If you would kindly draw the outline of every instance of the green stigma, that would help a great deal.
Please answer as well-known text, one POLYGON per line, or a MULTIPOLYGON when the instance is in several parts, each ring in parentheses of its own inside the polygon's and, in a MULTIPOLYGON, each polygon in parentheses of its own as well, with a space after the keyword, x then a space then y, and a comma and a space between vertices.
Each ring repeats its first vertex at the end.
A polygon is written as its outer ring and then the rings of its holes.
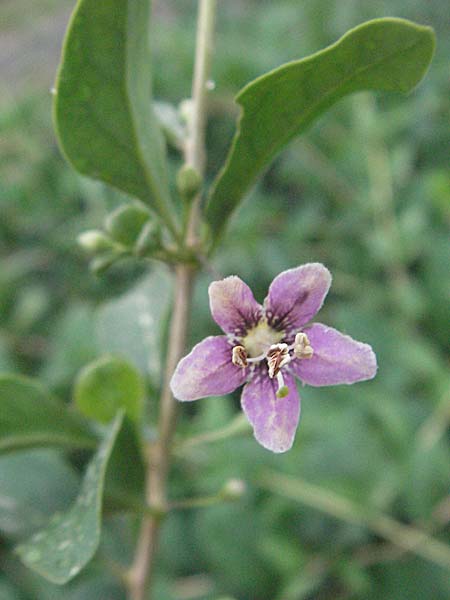
POLYGON ((289 393, 289 389, 288 386, 284 385, 278 389, 276 393, 276 397, 278 398, 282 398, 286 397, 289 393))

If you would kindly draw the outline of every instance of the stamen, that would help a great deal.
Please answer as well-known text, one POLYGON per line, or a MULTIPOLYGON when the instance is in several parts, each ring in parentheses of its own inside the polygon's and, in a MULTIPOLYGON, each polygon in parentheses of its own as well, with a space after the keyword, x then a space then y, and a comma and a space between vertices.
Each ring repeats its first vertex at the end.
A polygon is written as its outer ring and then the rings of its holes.
POLYGON ((310 342, 306 334, 302 332, 296 334, 293 348, 295 356, 300 359, 311 359, 314 353, 313 349, 310 344, 310 342))
POLYGON ((247 367, 248 363, 247 357, 247 353, 244 347, 242 346, 235 346, 232 351, 232 363, 235 365, 243 368, 247 367))
POLYGON ((282 367, 290 362, 291 358, 289 354, 289 348, 287 344, 283 343, 278 343, 280 344, 275 344, 270 347, 267 353, 268 373, 270 378, 274 378, 279 372, 282 367))

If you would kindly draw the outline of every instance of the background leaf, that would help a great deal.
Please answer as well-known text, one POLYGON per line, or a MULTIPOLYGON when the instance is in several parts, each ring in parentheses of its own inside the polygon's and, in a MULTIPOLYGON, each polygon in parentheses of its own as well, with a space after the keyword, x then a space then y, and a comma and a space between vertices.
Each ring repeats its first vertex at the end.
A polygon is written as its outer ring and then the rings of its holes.
POLYGON ((309 57, 283 65, 247 85, 236 98, 243 111, 236 134, 225 165, 220 173, 212 190, 206 216, 216 236, 223 228, 227 219, 258 175, 268 164, 277 152, 293 137, 301 133, 322 113, 339 99, 353 92, 364 90, 374 90, 408 92, 423 78, 434 52, 434 35, 431 28, 419 26, 402 19, 385 18, 367 22, 351 30, 333 45, 309 57))
POLYGON ((104 423, 111 421, 118 409, 123 408, 130 419, 134 421, 139 421, 142 411, 145 392, 145 385, 141 375, 137 369, 121 358, 109 355, 101 358, 86 366, 80 373, 75 384, 74 393, 74 399, 80 411, 88 417, 92 418, 104 423))
POLYGON ((124 295, 101 306, 98 312, 96 332, 100 348, 104 351, 120 354, 139 368, 142 374, 148 374, 155 382, 159 382, 162 365, 161 361, 164 347, 163 329, 171 306, 172 284, 169 270, 163 267, 153 268, 151 273, 140 281, 124 295))
POLYGON ((63 584, 75 577, 93 556, 99 544, 101 528, 101 514, 104 480, 107 464, 115 441, 123 420, 123 413, 120 413, 107 430, 103 441, 88 467, 83 481, 80 493, 75 503, 67 513, 60 515, 55 515, 47 528, 36 533, 26 542, 17 547, 17 552, 26 565, 54 583, 63 584))
POLYGON ((168 219, 169 195, 165 159, 164 140, 151 107, 151 90, 150 53, 148 44, 149 0, 79 0, 67 32, 56 88, 55 107, 56 126, 62 149, 70 162, 82 174, 99 179, 147 202, 162 216, 168 219))
POLYGON ((57 403, 41 385, 32 379, 11 375, 2 375, 0 379, 0 452, 10 451, 29 447, 44 446, 92 447, 96 439, 85 424, 74 414, 69 413, 63 405, 57 403))

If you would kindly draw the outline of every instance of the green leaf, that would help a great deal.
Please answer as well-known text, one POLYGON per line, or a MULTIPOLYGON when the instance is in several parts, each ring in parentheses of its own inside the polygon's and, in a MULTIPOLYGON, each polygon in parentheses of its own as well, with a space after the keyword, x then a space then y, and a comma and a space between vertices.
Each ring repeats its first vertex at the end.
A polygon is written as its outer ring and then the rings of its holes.
POLYGON ((93 556, 99 544, 101 528, 101 512, 105 472, 112 449, 123 420, 123 413, 119 413, 106 431, 104 439, 90 463, 85 474, 80 492, 74 504, 67 513, 55 515, 46 529, 41 530, 35 534, 26 542, 17 547, 16 551, 27 566, 40 574, 47 579, 58 584, 64 584, 77 575, 93 556))
POLYGON ((164 141, 151 105, 151 83, 149 39, 149 0, 79 0, 70 22, 65 41, 57 79, 54 109, 57 132, 62 149, 67 158, 80 173, 105 182, 146 202, 170 225, 172 219, 169 208, 170 203, 164 141))
POLYGON ((121 358, 107 355, 88 365, 81 371, 75 383, 74 394, 75 402, 80 411, 88 417, 93 418, 103 423, 109 422, 115 415, 118 409, 123 408, 130 419, 137 422, 141 417, 145 392, 145 386, 142 376, 136 368, 121 358))
POLYGON ((80 418, 68 411, 64 406, 53 399, 47 390, 34 380, 13 375, 2 375, 0 379, 0 453, 31 447, 46 446, 91 447, 96 443, 96 438, 80 418))
POLYGON ((429 66, 434 50, 434 35, 431 28, 420 26, 402 19, 384 18, 367 22, 349 31, 334 44, 315 54, 304 59, 288 63, 260 77, 243 88, 236 99, 243 109, 236 134, 226 162, 212 189, 206 214, 215 238, 219 235, 230 215, 258 175, 293 137, 303 132, 319 116, 337 101, 348 94, 363 90, 373 90, 407 92, 419 83, 429 66))
POLYGON ((126 509, 138 506, 145 506, 145 472, 144 453, 136 426, 129 419, 125 418, 113 449, 108 465, 105 482, 105 494, 104 505, 105 509, 126 509))
POLYGON ((168 269, 162 266, 153 268, 150 274, 137 283, 135 287, 122 296, 102 305, 99 310, 96 330, 100 348, 107 352, 120 354, 135 365, 144 374, 148 374, 154 381, 159 383, 162 369, 162 360, 165 343, 163 332, 171 306, 172 298, 172 281, 168 269))
POLYGON ((51 448, 40 448, 12 453, 0 456, 0 529, 2 536, 15 540, 23 539, 48 523, 49 517, 55 512, 65 509, 76 497, 79 486, 79 479, 75 470, 66 460, 60 449, 51 448))

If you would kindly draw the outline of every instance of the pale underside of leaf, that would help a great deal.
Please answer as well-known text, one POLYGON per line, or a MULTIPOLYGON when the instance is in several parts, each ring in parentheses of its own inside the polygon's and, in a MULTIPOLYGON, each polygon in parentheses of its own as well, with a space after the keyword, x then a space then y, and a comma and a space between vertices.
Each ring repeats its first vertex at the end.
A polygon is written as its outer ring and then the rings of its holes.
POLYGON ((55 515, 46 528, 36 533, 26 542, 18 546, 16 550, 23 562, 29 567, 47 579, 58 584, 64 584, 77 575, 93 556, 99 544, 101 529, 101 516, 104 482, 106 469, 112 450, 123 420, 123 412, 120 412, 107 429, 103 440, 87 468, 79 495, 71 508, 65 513, 55 515))

